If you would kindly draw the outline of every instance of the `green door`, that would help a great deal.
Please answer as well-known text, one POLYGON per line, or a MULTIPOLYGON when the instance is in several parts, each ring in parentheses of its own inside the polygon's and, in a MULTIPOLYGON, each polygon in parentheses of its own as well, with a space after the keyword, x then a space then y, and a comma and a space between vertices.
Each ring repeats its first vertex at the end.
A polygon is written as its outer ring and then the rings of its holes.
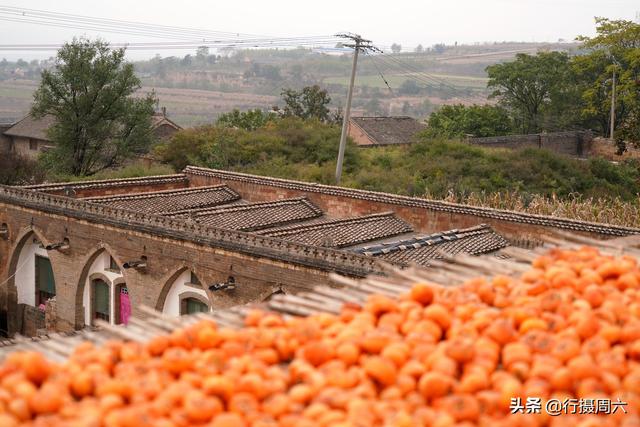
POLYGON ((35 268, 36 290, 36 308, 42 304, 45 304, 48 299, 52 298, 56 295, 55 286, 55 282, 52 267, 49 259, 41 256, 35 255, 35 268))
POLYGON ((97 279, 93 283, 93 319, 100 319, 109 322, 110 320, 110 292, 109 285, 102 280, 97 279))

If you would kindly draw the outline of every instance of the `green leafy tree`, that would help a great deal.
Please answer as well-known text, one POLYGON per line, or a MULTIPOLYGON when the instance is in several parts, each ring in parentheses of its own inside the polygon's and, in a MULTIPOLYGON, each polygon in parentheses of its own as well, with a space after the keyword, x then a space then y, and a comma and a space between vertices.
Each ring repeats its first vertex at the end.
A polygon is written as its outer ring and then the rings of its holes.
POLYGON ((492 65, 486 68, 489 78, 488 87, 494 89, 491 96, 497 98, 502 105, 511 110, 513 116, 521 126, 522 132, 527 133, 537 132, 541 130, 544 123, 543 117, 545 110, 556 100, 562 100, 566 92, 570 91, 573 79, 567 53, 557 52, 541 52, 536 55, 517 54, 515 60, 510 62, 492 65))
POLYGON ((155 94, 151 93, 142 98, 132 96, 141 86, 140 80, 135 76, 133 66, 124 60, 125 49, 110 49, 108 43, 99 40, 93 41, 81 38, 65 44, 58 52, 54 69, 43 71, 40 85, 34 95, 34 101, 31 112, 36 117, 53 114, 57 122, 49 129, 49 137, 55 145, 53 149, 44 155, 46 164, 58 172, 82 176, 92 175, 101 170, 118 165, 133 154, 145 152, 154 139, 151 130, 151 119, 156 101, 155 94))
POLYGON ((422 88, 418 82, 412 79, 407 79, 403 81, 398 90, 399 93, 402 94, 411 95, 415 95, 420 93, 422 88))
POLYGON ((395 54, 401 53, 402 47, 400 44, 394 43, 391 46, 391 51, 395 54))
POLYGON ((444 106, 429 116, 427 129, 424 132, 424 136, 431 138, 460 138, 469 135, 479 137, 498 136, 508 134, 512 132, 512 126, 508 111, 501 107, 489 105, 480 105, 466 106, 458 103, 458 105, 444 106))
MULTIPOLYGON (((181 130, 168 142, 159 145, 156 151, 160 158, 171 165, 177 170, 181 170, 188 164, 192 164, 216 168, 265 173, 271 176, 287 176, 294 169, 301 171, 303 175, 312 170, 317 171, 322 170, 323 182, 332 182, 335 168, 336 145, 340 136, 340 128, 314 120, 305 120, 295 117, 285 117, 252 131, 236 128, 227 128, 219 126, 207 126, 181 130)), ((345 153, 345 171, 354 171, 359 152, 350 140, 345 153)))
POLYGON ((265 112, 259 109, 250 110, 243 112, 235 108, 233 111, 223 114, 219 116, 216 123, 218 126, 248 130, 255 130, 264 126, 268 123, 275 121, 279 116, 273 112, 265 112))
POLYGON ((625 20, 611 20, 604 18, 596 18, 596 37, 581 36, 577 39, 583 43, 588 52, 574 59, 574 68, 579 71, 584 88, 583 97, 585 104, 582 114, 598 123, 603 134, 607 134, 611 104, 612 76, 616 72, 616 109, 615 126, 618 131, 615 138, 621 143, 625 140, 636 144, 640 144, 640 24, 625 20))
POLYGON ((381 116, 387 114, 387 110, 382 104, 379 97, 376 96, 369 99, 363 106, 366 113, 370 115, 381 116))
POLYGON ((285 103, 283 110, 285 116, 292 116, 304 119, 309 119, 313 118, 324 122, 329 121, 330 117, 329 110, 327 106, 331 101, 330 95, 329 97, 327 90, 322 89, 317 85, 304 87, 301 92, 291 89, 285 89, 281 95, 285 103))
POLYGON ((444 53, 446 49, 446 45, 442 43, 438 43, 438 44, 433 45, 433 50, 436 52, 434 53, 440 54, 444 53))
POLYGON ((196 51, 196 56, 199 60, 204 62, 204 61, 209 55, 209 47, 207 46, 199 46, 196 51))

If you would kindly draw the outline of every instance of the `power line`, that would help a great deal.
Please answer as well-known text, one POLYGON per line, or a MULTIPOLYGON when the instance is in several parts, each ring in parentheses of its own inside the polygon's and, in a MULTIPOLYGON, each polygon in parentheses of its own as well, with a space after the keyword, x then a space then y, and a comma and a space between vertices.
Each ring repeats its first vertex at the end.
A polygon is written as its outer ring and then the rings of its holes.
POLYGON ((404 67, 412 72, 424 77, 428 81, 430 81, 441 86, 447 87, 452 92, 449 92, 455 94, 458 96, 472 101, 473 100, 465 95, 460 95, 460 89, 457 87, 448 83, 446 80, 440 78, 423 71, 408 63, 397 58, 387 54, 386 57, 404 67))
POLYGON ((461 93, 460 89, 451 85, 444 80, 431 75, 416 68, 388 54, 384 54, 376 56, 388 65, 398 67, 409 74, 411 78, 429 87, 434 87, 443 90, 453 96, 471 103, 476 103, 477 101, 461 93))
POLYGON ((385 84, 388 88, 392 96, 395 96, 393 91, 391 87, 378 66, 376 62, 375 57, 365 52, 367 58, 370 58, 374 66, 378 72, 381 78, 385 84))
POLYGON ((54 12, 37 9, 20 8, 8 6, 0 6, 0 13, 21 17, 25 17, 39 19, 48 19, 54 21, 77 23, 86 23, 130 29, 134 28, 147 31, 179 33, 183 35, 202 37, 225 37, 229 38, 252 37, 270 37, 270 36, 231 32, 219 31, 204 29, 174 26, 162 25, 131 21, 120 20, 54 12))
MULTIPOLYGON (((170 26, 92 17, 52 12, 35 9, 29 9, 0 6, 0 20, 4 21, 48 26, 98 32, 105 32, 137 36, 160 38, 166 41, 159 44, 135 45, 135 49, 144 49, 150 46, 157 48, 178 48, 178 46, 170 43, 167 39, 179 40, 186 45, 179 48, 191 48, 204 45, 212 47, 239 47, 245 45, 252 47, 277 47, 327 45, 338 41, 338 37, 323 35, 316 36, 284 37, 261 36, 242 33, 236 33, 170 26)), ((59 45, 40 45, 4 45, 2 50, 42 50, 57 49, 59 45)))
MULTIPOLYGON (((290 47, 320 47, 330 45, 336 42, 334 39, 314 39, 292 38, 284 38, 280 39, 248 40, 238 40, 231 42, 217 42, 213 41, 195 42, 168 42, 146 43, 111 43, 110 46, 116 48, 123 47, 129 50, 156 50, 160 49, 167 50, 192 50, 200 47, 221 48, 257 48, 290 47)), ((0 51, 54 51, 61 48, 63 44, 6 44, 0 46, 0 51)))

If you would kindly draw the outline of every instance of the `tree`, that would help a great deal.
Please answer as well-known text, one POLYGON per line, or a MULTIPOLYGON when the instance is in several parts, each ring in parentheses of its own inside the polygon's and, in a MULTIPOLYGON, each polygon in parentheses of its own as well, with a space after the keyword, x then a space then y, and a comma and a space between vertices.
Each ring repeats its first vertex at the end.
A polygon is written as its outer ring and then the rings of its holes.
POLYGON ((422 44, 419 44, 417 47, 416 45, 415 52, 419 54, 424 52, 424 46, 423 48, 422 44))
POLYGON ((192 65, 193 60, 191 55, 189 54, 188 54, 184 56, 180 63, 183 66, 188 67, 192 65))
POLYGON ((485 105, 478 105, 466 106, 462 104, 456 105, 445 105, 435 112, 431 113, 428 120, 428 127, 425 132, 425 136, 433 138, 439 137, 448 138, 460 138, 469 135, 480 137, 497 136, 509 134, 512 130, 511 121, 507 110, 499 106, 485 105))
POLYGON ((397 54, 401 52, 402 48, 400 44, 394 43, 391 45, 391 49, 394 54, 397 54))
POLYGON ((209 47, 207 46, 199 46, 196 51, 196 57, 203 60, 207 57, 209 56, 209 47))
POLYGON ((438 44, 433 45, 433 50, 438 54, 443 54, 446 49, 446 45, 442 43, 438 43, 438 44))
POLYGON ((612 75, 616 73, 616 109, 615 125, 620 142, 627 140, 640 145, 640 24, 624 20, 611 20, 604 18, 596 18, 596 37, 581 36, 577 39, 582 42, 587 52, 575 58, 573 62, 574 68, 579 75, 583 90, 583 98, 585 103, 582 113, 598 123, 603 134, 607 135, 609 123, 609 113, 611 105, 612 75))
POLYGON ((380 98, 376 96, 377 97, 372 97, 365 103, 363 107, 366 113, 370 115, 379 116, 386 115, 387 111, 381 103, 380 98))
POLYGON ((220 115, 217 120, 216 124, 223 127, 243 129, 251 131, 262 127, 278 118, 277 114, 273 112, 265 112, 259 109, 250 110, 243 112, 235 108, 233 111, 220 115))
POLYGON ((322 89, 317 85, 304 87, 301 92, 291 89, 285 89, 281 94, 285 104, 283 111, 285 116, 292 116, 304 119, 314 118, 324 122, 329 121, 329 110, 326 106, 332 101, 326 90, 322 89))
POLYGON ((118 165, 133 154, 145 152, 153 140, 151 129, 151 119, 156 101, 154 92, 143 97, 133 97, 134 93, 141 87, 141 83, 134 73, 133 65, 124 61, 125 49, 110 49, 108 43, 100 40, 94 41, 82 38, 65 44, 58 52, 54 69, 43 71, 40 85, 35 94, 31 113, 37 118, 52 114, 57 121, 48 131, 55 148, 44 154, 46 163, 59 172, 82 176, 91 175, 103 169, 118 165))
POLYGON ((13 152, 3 153, 0 157, 0 184, 5 185, 20 185, 37 184, 43 182, 45 178, 45 171, 38 165, 37 161, 31 159, 23 155, 13 152))
POLYGON ((400 94, 413 95, 419 94, 420 93, 422 88, 421 87, 418 83, 418 82, 412 79, 405 79, 401 85, 398 90, 400 94))
POLYGON ((510 109, 514 117, 520 120, 523 133, 529 133, 541 131, 541 117, 545 108, 552 103, 552 98, 561 99, 565 90, 570 86, 572 77, 567 53, 557 52, 541 52, 536 55, 517 54, 515 61, 492 65, 486 68, 489 78, 488 87, 494 89, 491 97, 497 97, 502 105, 510 109))

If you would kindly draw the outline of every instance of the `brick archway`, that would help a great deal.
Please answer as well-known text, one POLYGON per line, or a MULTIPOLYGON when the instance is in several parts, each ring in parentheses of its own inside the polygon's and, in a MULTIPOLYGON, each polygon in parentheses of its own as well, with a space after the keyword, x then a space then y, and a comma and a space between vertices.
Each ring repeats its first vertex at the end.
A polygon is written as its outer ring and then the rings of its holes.
MULTIPOLYGON (((184 265, 178 269, 166 277, 167 278, 161 282, 164 283, 155 306, 155 309, 160 312, 164 311, 167 298, 174 285, 181 275, 188 271, 191 272, 201 281, 202 275, 193 268, 184 265)), ((200 288, 206 295, 206 299, 209 306, 211 305, 209 292, 202 284, 200 288)), ((196 292, 192 292, 198 295, 204 300, 204 296, 196 292)))
MULTIPOLYGON (((20 324, 17 317, 18 311, 18 291, 15 279, 20 270, 26 267, 26 259, 22 265, 18 264, 23 251, 30 239, 37 239, 42 245, 47 246, 50 242, 39 228, 32 226, 21 230, 16 241, 9 251, 10 255, 8 261, 7 275, 1 283, 7 287, 6 297, 6 305, 1 308, 2 312, 6 313, 6 320, 2 326, 6 330, 0 331, 10 337, 18 331, 20 324)), ((51 251, 46 251, 52 267, 55 284, 60 283, 55 260, 51 251)))
POLYGON ((97 248, 81 262, 83 266, 77 285, 75 299, 75 329, 81 329, 85 327, 85 317, 84 296, 87 280, 94 277, 102 279, 111 286, 117 284, 125 283, 127 280, 127 273, 119 256, 115 252, 109 245, 103 244, 97 248), (97 258, 105 253, 111 256, 120 269, 121 279, 112 280, 104 275, 104 273, 96 272, 89 272, 97 258))

